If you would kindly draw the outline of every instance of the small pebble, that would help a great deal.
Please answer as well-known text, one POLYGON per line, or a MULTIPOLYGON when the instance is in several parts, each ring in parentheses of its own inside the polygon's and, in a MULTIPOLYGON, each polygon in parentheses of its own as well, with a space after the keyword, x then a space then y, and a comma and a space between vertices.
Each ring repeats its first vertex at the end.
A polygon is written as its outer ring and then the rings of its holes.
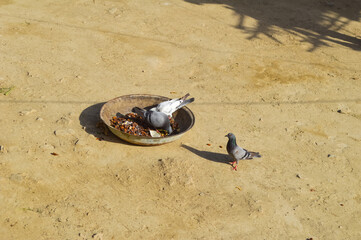
POLYGON ((19 112, 20 117, 21 116, 25 116, 35 112, 37 111, 34 109, 30 109, 32 110, 24 110, 19 112))
POLYGON ((72 129, 62 129, 58 130, 55 130, 54 133, 56 136, 66 136, 75 134, 75 131, 72 129))
POLYGON ((6 148, 2 145, 0 145, 0 152, 2 153, 6 153, 7 152, 6 148))
POLYGON ((118 9, 114 7, 114 8, 109 9, 108 12, 111 14, 115 14, 118 10, 118 9))
POLYGON ((82 146, 86 144, 85 143, 83 140, 77 139, 76 139, 74 143, 74 145, 82 146))

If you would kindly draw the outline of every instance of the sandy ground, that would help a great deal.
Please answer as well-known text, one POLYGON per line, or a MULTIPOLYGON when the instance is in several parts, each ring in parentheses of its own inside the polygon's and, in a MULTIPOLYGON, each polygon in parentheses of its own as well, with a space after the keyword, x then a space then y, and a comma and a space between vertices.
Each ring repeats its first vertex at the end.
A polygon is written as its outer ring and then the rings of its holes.
POLYGON ((361 43, 360 2, 356 0, 243 1, 149 0, 74 0, 52 1, 0 0, 0 88, 16 87, 6 95, 0 95, 0 239, 275 239, 361 239, 361 161, 361 43), (157 147, 143 147, 126 144, 112 135, 106 137, 96 125, 101 104, 120 95, 140 93, 156 94, 173 98, 181 96, 188 92, 197 100, 189 106, 196 116, 196 125, 178 141, 157 147), (239 146, 262 153, 262 159, 240 162, 238 171, 232 171, 225 150, 227 132, 236 134, 239 146), (96 137, 104 137, 104 141, 98 141, 96 137))

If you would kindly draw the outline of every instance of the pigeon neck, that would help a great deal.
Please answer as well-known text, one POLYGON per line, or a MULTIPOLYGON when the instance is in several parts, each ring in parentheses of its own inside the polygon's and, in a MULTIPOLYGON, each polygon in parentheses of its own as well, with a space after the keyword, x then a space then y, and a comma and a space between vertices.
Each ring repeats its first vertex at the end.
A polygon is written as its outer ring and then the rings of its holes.
POLYGON ((232 137, 231 139, 230 137, 230 142, 232 145, 236 145, 236 138, 232 137))

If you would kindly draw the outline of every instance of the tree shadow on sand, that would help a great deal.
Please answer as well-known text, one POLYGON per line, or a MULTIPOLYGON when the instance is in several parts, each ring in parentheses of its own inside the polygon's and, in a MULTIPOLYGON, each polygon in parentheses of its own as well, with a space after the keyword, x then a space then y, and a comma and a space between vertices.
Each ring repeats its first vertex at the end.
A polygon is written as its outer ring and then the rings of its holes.
POLYGON ((269 0, 184 0, 187 2, 199 5, 208 4, 220 4, 225 7, 232 10, 240 17, 238 25, 235 27, 250 35, 246 38, 250 40, 257 38, 262 34, 270 38, 279 43, 283 43, 277 37, 273 27, 279 27, 291 34, 301 38, 301 42, 308 42, 313 46, 307 51, 312 51, 321 46, 329 46, 330 42, 336 43, 349 48, 360 51, 361 49, 361 38, 356 36, 357 33, 351 33, 344 28, 353 21, 359 22, 361 19, 361 0, 345 0, 341 1, 331 0, 300 0, 296 1, 284 0, 275 1, 269 0), (256 26, 249 27, 244 25, 247 17, 254 18, 257 22, 256 26))
POLYGON ((230 164, 231 159, 230 159, 228 154, 217 153, 208 151, 201 151, 199 150, 184 144, 181 145, 181 146, 186 149, 202 158, 206 159, 210 161, 221 163, 230 164))
POLYGON ((117 137, 109 131, 106 135, 104 132, 104 128, 106 128, 105 124, 101 124, 102 122, 100 118, 100 111, 102 107, 106 102, 101 102, 103 103, 98 103, 91 106, 83 110, 79 117, 80 124, 82 125, 86 132, 94 136, 99 139, 106 141, 125 144, 130 145, 132 145, 125 141, 124 141, 117 137))

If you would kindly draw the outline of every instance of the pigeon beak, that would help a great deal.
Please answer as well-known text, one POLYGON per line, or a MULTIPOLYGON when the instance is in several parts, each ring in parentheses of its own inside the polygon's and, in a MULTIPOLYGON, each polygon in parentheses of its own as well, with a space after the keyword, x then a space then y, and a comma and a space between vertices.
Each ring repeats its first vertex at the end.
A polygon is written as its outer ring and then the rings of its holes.
POLYGON ((228 137, 228 135, 225 135, 225 137, 228 137))

